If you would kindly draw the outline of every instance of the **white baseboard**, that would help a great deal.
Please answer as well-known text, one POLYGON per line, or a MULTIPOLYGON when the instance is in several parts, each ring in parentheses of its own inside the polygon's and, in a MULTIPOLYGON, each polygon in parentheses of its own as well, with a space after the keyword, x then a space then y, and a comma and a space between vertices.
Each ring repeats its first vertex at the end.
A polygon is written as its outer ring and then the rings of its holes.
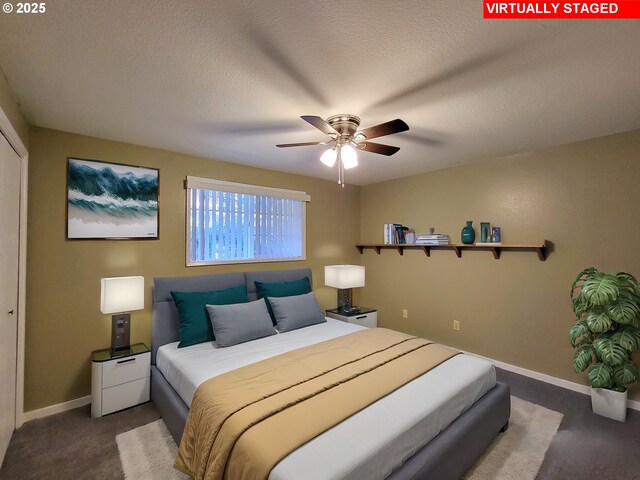
POLYGON ((24 412, 22 416, 22 423, 39 418, 40 418, 59 413, 81 407, 91 403, 91 395, 78 398, 62 403, 42 408, 41 409, 24 412))
MULTIPOLYGON (((496 360, 473 353, 464 351, 464 353, 480 358, 484 359, 492 363, 499 368, 547 383, 570 390, 578 392, 586 395, 590 395, 591 387, 562 379, 513 365, 496 360)), ((632 400, 627 399, 627 404, 628 408, 640 411, 640 401, 632 400)))

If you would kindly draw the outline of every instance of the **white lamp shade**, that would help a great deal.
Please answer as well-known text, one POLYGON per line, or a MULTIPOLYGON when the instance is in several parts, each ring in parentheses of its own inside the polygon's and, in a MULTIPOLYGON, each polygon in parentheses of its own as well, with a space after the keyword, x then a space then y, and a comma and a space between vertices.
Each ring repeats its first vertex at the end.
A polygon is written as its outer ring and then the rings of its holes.
POLYGON ((341 157, 344 168, 348 169, 356 167, 358 164, 357 155, 355 150, 352 146, 348 145, 344 145, 341 149, 341 157))
POLYGON ((356 265, 333 265, 329 266, 325 266, 325 285, 341 289, 361 287, 365 287, 365 267, 356 265))
POLYGON ((320 159, 322 163, 323 163, 329 167, 331 167, 335 164, 337 157, 337 153, 335 149, 331 148, 326 151, 322 154, 320 159))
POLYGON ((113 277, 101 279, 101 312, 105 314, 127 312, 144 308, 144 277, 140 276, 131 276, 129 277, 113 277))

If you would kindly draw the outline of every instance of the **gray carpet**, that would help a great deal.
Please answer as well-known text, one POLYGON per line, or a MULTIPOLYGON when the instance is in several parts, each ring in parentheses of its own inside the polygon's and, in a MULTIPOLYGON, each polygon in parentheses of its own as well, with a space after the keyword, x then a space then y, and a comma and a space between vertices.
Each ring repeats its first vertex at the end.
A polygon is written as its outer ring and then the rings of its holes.
MULTIPOLYGON (((0 471, 0 480, 73 479, 123 479, 115 437, 118 434, 156 420, 159 416, 152 402, 125 411, 98 419, 91 419, 89 406, 29 422, 15 432, 0 471)), ((629 410, 626 423, 621 423, 591 414, 589 397, 498 369, 498 380, 509 384, 513 395, 564 414, 563 421, 548 450, 537 478, 541 480, 596 480, 638 479, 640 470, 640 412, 629 410)))
POLYGON ((539 480, 630 480, 640 478, 640 412, 629 409, 627 413, 627 421, 622 423, 596 415, 591 412, 590 396, 585 395, 541 382, 503 370, 497 369, 499 381, 509 384, 513 395, 564 414, 563 420, 547 452, 537 478, 539 480))
POLYGON ((90 405, 40 419, 28 422, 14 433, 0 471, 0 479, 5 480, 85 480, 123 480, 124 476, 120 464, 118 451, 115 439, 116 435, 158 419, 159 415, 153 403, 147 403, 122 412, 95 419, 90 418, 90 405))

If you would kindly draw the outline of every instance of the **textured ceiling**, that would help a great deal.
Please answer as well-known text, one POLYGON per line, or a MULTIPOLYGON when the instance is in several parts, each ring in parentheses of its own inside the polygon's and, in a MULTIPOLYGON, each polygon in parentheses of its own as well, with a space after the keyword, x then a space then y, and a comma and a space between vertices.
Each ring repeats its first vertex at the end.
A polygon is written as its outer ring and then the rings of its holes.
POLYGON ((0 14, 0 63, 28 121, 34 125, 334 180, 338 173, 318 162, 323 147, 277 149, 274 144, 324 140, 324 135, 298 118, 302 115, 356 114, 362 118, 362 128, 401 117, 412 129, 378 141, 402 148, 393 158, 360 151, 360 166, 347 172, 347 183, 363 185, 490 157, 527 151, 640 128, 640 20, 547 21, 529 20, 483 20, 481 0, 441 1, 263 1, 58 0, 46 2, 46 14, 0 14))

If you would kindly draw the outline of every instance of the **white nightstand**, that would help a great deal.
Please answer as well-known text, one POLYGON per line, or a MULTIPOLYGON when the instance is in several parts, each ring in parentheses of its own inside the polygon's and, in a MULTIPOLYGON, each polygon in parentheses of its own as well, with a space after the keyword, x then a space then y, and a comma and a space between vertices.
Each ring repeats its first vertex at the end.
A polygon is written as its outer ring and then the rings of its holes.
POLYGON ((327 317, 359 325, 370 328, 374 328, 377 327, 377 310, 366 308, 360 308, 358 312, 350 312, 346 314, 337 309, 330 309, 325 312, 327 317))
POLYGON ((130 346, 129 350, 113 351, 109 349, 99 350, 92 352, 92 393, 91 416, 98 417, 143 403, 150 400, 150 350, 144 343, 138 343, 130 346))

